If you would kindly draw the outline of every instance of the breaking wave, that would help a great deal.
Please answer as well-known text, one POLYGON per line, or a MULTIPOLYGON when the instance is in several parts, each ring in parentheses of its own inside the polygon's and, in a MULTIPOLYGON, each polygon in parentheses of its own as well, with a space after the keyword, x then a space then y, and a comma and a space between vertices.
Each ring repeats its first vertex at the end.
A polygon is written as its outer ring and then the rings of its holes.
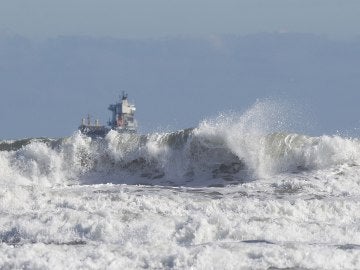
POLYGON ((198 127, 170 133, 154 133, 146 135, 122 134, 112 131, 103 139, 93 139, 76 132, 72 137, 57 140, 45 139, 30 139, 0 142, 0 179, 2 183, 21 185, 42 185, 47 186, 81 184, 114 183, 184 186, 221 186, 241 183, 286 172, 296 173, 304 171, 324 169, 343 164, 360 164, 360 144, 358 139, 351 139, 338 136, 325 136, 315 137, 285 132, 289 128, 285 108, 273 102, 258 102, 242 115, 233 114, 221 115, 217 118, 201 122, 198 127))

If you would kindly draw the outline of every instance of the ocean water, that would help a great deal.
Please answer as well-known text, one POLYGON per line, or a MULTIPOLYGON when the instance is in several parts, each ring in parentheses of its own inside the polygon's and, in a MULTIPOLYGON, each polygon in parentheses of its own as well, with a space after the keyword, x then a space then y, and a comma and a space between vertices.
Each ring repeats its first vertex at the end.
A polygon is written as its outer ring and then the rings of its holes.
POLYGON ((0 269, 267 269, 360 269, 360 143, 359 139, 325 135, 317 137, 288 132, 291 128, 286 110, 274 102, 258 102, 244 114, 229 114, 201 122, 197 127, 172 133, 154 133, 145 135, 109 133, 104 139, 93 139, 78 133, 66 138, 56 140, 44 138, 0 142, 0 269))

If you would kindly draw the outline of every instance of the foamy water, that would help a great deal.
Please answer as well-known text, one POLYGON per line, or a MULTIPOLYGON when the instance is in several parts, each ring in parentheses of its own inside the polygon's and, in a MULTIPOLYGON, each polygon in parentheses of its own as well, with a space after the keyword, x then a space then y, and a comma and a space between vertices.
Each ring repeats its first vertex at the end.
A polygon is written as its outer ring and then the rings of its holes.
POLYGON ((360 144, 359 140, 333 136, 314 137, 286 132, 289 122, 285 117, 284 108, 272 102, 259 102, 242 115, 227 115, 201 122, 197 128, 171 133, 160 133, 143 136, 133 135, 120 135, 111 131, 104 140, 95 140, 76 133, 71 137, 59 140, 38 139, 0 142, 0 242, 0 268, 5 269, 132 269, 146 268, 155 269, 302 269, 358 269, 360 265, 360 144))

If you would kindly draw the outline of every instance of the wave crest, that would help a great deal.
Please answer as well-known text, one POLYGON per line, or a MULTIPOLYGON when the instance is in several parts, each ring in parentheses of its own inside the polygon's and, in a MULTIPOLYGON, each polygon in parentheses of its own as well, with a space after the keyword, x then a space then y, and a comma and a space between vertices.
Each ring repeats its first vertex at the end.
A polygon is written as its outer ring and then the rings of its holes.
POLYGON ((51 186, 55 185, 109 183, 180 185, 194 185, 217 186, 235 184, 281 173, 323 169, 342 164, 358 164, 360 159, 360 142, 356 139, 349 139, 338 136, 328 136, 312 137, 281 131, 286 128, 284 114, 278 107, 271 103, 256 103, 253 108, 241 115, 221 115, 216 119, 204 121, 196 128, 170 133, 155 133, 147 135, 122 134, 112 131, 103 139, 92 139, 78 133, 62 140, 34 139, 6 142, 0 142, 0 180, 4 183, 16 183, 22 185, 37 184, 51 186))

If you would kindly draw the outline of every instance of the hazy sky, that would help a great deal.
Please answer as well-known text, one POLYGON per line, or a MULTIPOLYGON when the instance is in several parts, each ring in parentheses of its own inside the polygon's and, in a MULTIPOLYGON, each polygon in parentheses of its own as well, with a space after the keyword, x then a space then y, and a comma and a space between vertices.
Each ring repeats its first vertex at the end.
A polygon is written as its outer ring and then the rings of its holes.
POLYGON ((43 0, 26 1, 22 0, 0 0, 0 33, 13 34, 18 34, 34 38, 44 38, 62 35, 77 35, 106 36, 126 38, 134 38, 188 35, 193 36, 215 34, 245 34, 259 32, 301 32, 323 34, 333 37, 347 38, 359 35, 360 15, 360 0, 354 0, 217 0, 75 0, 63 0, 59 1, 43 0))
POLYGON ((300 106, 305 105, 314 117, 305 117, 304 123, 314 123, 314 134, 346 132, 360 136, 359 104, 360 92, 360 0, 108 0, 0 0, 0 123, 7 128, 0 130, 0 139, 49 136, 54 137, 70 135, 76 129, 80 118, 89 113, 98 117, 104 122, 108 118, 107 105, 123 90, 127 91, 138 107, 137 116, 142 132, 152 131, 158 127, 169 127, 173 130, 197 125, 199 121, 228 110, 241 111, 250 106, 258 99, 276 98, 289 100, 300 106))

